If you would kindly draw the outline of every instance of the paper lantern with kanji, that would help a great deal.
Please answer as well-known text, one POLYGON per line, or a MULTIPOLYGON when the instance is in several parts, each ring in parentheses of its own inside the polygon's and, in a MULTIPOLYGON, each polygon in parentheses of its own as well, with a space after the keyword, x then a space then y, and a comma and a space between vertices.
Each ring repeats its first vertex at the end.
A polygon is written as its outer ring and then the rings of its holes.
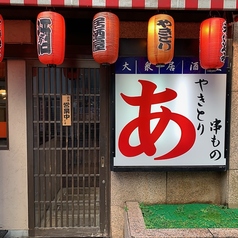
POLYGON ((224 66, 226 56, 226 52, 227 32, 227 24, 225 19, 218 17, 214 17, 205 20, 201 23, 200 27, 199 50, 199 54, 200 64, 203 69, 210 70, 215 70, 220 68, 224 66))
POLYGON ((1 63, 4 57, 4 50, 5 38, 4 25, 4 21, 2 15, 0 15, 0 61, 1 63))
POLYGON ((158 14, 154 16, 152 16, 149 20, 148 24, 147 43, 147 56, 149 61, 154 65, 158 66, 162 66, 172 61, 174 54, 174 40, 175 36, 174 29, 174 21, 172 17, 166 14, 158 14))
POLYGON ((101 64, 111 64, 115 63, 118 57, 119 45, 119 19, 115 14, 108 12, 100 12, 95 15, 93 19, 92 34, 92 49, 93 57, 95 61, 101 64))
POLYGON ((49 65, 59 65, 63 63, 65 54, 65 21, 62 15, 55 12, 50 11, 46 11, 38 14, 37 19, 37 49, 39 61, 44 64, 49 65))

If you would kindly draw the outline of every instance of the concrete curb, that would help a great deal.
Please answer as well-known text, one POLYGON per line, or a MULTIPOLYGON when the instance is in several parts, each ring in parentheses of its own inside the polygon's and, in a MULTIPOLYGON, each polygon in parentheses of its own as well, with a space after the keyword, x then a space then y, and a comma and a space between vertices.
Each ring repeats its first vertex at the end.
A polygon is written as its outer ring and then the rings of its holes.
POLYGON ((139 207, 138 202, 126 202, 126 209, 125 229, 124 238, 144 238, 175 237, 198 237, 202 238, 209 237, 226 237, 233 238, 238 237, 238 229, 231 228, 223 229, 218 228, 206 229, 146 229, 145 226, 142 213, 139 207))

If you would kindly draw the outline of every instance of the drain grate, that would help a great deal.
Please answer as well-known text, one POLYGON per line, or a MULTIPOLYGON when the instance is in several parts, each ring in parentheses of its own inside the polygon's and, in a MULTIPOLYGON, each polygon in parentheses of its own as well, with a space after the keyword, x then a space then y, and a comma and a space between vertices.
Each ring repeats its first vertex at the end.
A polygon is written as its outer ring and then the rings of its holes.
POLYGON ((0 238, 2 238, 6 235, 8 231, 6 230, 0 230, 0 238))

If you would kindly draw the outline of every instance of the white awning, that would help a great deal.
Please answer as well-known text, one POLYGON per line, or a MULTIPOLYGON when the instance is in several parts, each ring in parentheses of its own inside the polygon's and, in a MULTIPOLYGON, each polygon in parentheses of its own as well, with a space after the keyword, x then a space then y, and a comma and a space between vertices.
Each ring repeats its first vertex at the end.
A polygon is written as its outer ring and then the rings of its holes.
POLYGON ((65 7, 71 7, 106 8, 129 9, 146 9, 151 10, 149 9, 184 10, 234 10, 238 9, 238 0, 0 0, 0 5, 23 6, 28 6, 65 7))

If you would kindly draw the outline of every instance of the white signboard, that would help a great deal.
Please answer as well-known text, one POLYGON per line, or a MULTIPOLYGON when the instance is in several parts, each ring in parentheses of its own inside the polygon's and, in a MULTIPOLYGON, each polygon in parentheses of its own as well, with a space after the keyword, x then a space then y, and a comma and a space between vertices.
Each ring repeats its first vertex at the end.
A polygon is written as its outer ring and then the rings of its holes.
POLYGON ((169 73, 144 73, 135 74, 123 72, 116 74, 115 85, 115 156, 113 159, 113 166, 118 168, 147 167, 209 167, 214 166, 223 168, 226 166, 225 145, 226 113, 226 74, 221 72, 217 73, 189 73, 185 74, 169 73))

